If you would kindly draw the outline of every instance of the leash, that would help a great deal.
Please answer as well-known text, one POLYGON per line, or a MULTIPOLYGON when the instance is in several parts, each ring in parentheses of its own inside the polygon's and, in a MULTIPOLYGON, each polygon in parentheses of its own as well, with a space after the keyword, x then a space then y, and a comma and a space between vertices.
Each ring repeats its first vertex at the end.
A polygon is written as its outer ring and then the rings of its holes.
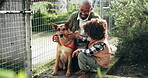
POLYGON ((56 42, 54 38, 56 38, 54 37, 59 35, 55 34, 52 36, 52 41, 55 42, 56 42))

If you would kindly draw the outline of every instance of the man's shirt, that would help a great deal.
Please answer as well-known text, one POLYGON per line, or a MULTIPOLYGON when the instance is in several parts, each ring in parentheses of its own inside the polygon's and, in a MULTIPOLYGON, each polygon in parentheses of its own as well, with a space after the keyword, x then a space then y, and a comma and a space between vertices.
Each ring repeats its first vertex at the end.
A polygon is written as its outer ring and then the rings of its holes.
POLYGON ((87 23, 85 22, 87 22, 90 15, 90 12, 87 18, 83 20, 82 18, 81 20, 80 13, 79 11, 78 15, 77 20, 79 20, 79 24, 80 30, 79 28, 80 35, 86 36, 84 32, 83 25, 87 23))

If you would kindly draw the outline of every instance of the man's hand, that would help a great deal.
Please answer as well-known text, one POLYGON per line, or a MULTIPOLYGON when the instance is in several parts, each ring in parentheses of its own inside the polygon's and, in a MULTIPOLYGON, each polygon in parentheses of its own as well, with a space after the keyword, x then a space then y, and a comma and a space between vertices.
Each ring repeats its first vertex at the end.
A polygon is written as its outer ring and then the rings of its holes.
POLYGON ((79 49, 75 50, 72 54, 72 59, 74 56, 78 56, 78 54, 81 50, 82 49, 79 49))

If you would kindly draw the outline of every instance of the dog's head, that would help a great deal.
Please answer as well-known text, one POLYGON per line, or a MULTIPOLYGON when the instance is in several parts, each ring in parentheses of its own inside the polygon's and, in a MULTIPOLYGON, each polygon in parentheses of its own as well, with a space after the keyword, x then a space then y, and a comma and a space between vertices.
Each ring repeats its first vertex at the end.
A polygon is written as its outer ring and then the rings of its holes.
POLYGON ((57 30, 56 34, 59 35, 60 38, 64 38, 66 36, 71 33, 69 23, 70 25, 70 21, 66 22, 68 23, 58 25, 56 24, 51 23, 52 27, 56 32, 57 30))

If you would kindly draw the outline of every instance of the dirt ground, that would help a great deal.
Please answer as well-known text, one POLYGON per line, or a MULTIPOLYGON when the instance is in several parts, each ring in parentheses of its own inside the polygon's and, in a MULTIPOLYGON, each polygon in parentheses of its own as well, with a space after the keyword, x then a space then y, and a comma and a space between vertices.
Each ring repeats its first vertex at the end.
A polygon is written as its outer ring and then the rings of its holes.
MULTIPOLYGON (((70 77, 67 77, 65 76, 66 70, 61 70, 57 72, 59 73, 55 76, 53 76, 51 75, 52 71, 51 71, 44 73, 45 74, 41 77, 46 78, 77 78, 81 75, 76 75, 75 72, 71 72, 71 73, 70 77)), ((90 77, 91 78, 95 78, 97 73, 89 73, 90 77)))
POLYGON ((113 72, 109 74, 112 75, 122 76, 129 77, 133 77, 136 78, 134 77, 138 78, 136 77, 141 78, 148 78, 148 60, 143 60, 139 62, 135 61, 130 61, 126 59, 121 59, 113 72))

